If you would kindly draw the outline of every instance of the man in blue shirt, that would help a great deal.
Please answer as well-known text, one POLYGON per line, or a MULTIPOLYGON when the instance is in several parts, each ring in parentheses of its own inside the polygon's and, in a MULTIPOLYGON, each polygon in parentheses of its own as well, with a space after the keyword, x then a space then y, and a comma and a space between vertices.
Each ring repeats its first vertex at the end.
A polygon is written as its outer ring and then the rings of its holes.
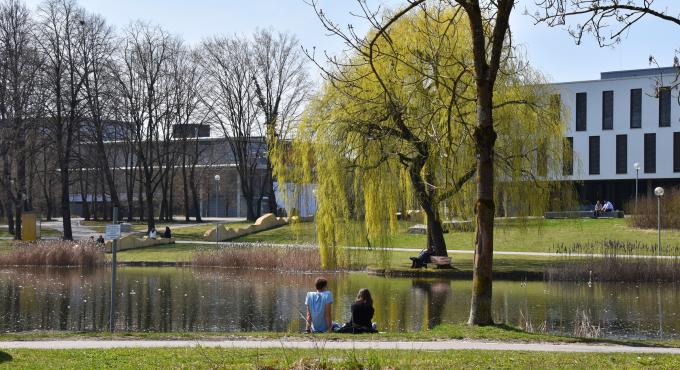
POLYGON ((323 278, 318 278, 315 283, 316 292, 308 292, 305 299, 306 311, 306 332, 327 332, 331 330, 332 326, 332 309, 333 297, 331 292, 327 290, 327 281, 323 278))

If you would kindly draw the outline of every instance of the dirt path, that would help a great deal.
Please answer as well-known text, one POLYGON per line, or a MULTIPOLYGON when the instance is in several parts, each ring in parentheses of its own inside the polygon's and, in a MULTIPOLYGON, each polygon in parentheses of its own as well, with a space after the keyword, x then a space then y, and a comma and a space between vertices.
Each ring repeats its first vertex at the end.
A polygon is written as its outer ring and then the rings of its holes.
POLYGON ((205 347, 230 348, 289 348, 312 349, 359 349, 410 350, 490 350, 513 351, 552 352, 618 353, 676 354, 680 356, 680 348, 650 347, 641 347, 618 345, 531 343, 511 343, 463 340, 432 341, 428 342, 417 341, 413 342, 405 341, 335 341, 287 340, 280 340, 47 340, 25 341, 0 341, 0 349, 91 349, 136 348, 205 347))

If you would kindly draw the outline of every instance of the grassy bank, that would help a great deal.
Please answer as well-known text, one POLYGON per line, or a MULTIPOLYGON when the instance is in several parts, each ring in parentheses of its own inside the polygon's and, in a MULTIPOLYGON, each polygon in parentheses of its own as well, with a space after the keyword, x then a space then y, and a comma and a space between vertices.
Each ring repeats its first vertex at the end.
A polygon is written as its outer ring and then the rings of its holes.
POLYGON ((526 332, 522 329, 502 324, 493 326, 477 327, 461 324, 442 324, 430 330, 407 332, 384 332, 377 334, 365 334, 357 335, 332 333, 328 334, 309 334, 278 332, 246 332, 236 333, 214 332, 171 332, 167 333, 157 332, 78 332, 56 331, 38 331, 11 333, 0 333, 0 341, 56 340, 60 339, 77 340, 91 339, 106 340, 122 340, 127 339, 150 340, 259 340, 266 339, 270 340, 349 341, 434 341, 455 339, 460 340, 477 340, 518 343, 570 343, 593 344, 613 344, 643 347, 659 347, 676 348, 680 347, 680 341, 676 340, 657 341, 629 340, 614 340, 599 338, 589 338, 526 332))
POLYGON ((664 355, 568 353, 545 353, 510 351, 431 351, 420 349, 404 351, 386 350, 343 350, 247 349, 177 348, 136 349, 67 350, 7 350, 0 352, 0 361, 7 366, 36 369, 53 368, 204 368, 263 369, 370 369, 395 368, 404 369, 444 368, 573 368, 680 368, 680 356, 664 355))
MULTIPOLYGON (((496 251, 510 251, 549 252, 553 245, 563 243, 567 245, 578 242, 585 242, 597 240, 612 239, 624 242, 629 241, 639 241, 643 243, 652 244, 656 243, 657 234, 655 229, 638 229, 629 226, 626 219, 592 219, 558 220, 531 219, 524 222, 510 222, 499 220, 495 228, 494 241, 494 247, 496 251)), ((314 223, 304 223, 296 226, 287 226, 242 237, 236 240, 240 242, 291 243, 314 243, 314 223)), ((390 238, 388 246, 396 248, 424 248, 426 239, 425 235, 408 234, 407 229, 413 223, 401 222, 398 234, 390 238)), ((448 249, 472 250, 474 245, 474 232, 451 232, 444 235, 448 249)), ((664 243, 680 245, 680 230, 662 230, 662 238, 664 243)))

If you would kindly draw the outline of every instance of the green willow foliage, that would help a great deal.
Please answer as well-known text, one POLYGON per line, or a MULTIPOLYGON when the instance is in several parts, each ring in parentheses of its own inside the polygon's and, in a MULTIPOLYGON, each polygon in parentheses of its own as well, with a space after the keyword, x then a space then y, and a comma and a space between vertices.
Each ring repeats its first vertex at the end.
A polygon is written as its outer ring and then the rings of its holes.
MULTIPOLYGON (((472 135, 476 124, 476 98, 469 26, 456 9, 429 7, 401 18, 390 27, 389 33, 379 37, 371 49, 369 42, 375 34, 370 34, 345 61, 335 63, 327 73, 327 81, 318 95, 309 104, 293 139, 272 148, 273 166, 279 184, 317 184, 317 234, 324 268, 343 267, 351 262, 350 250, 341 247, 363 242, 376 246, 387 246, 387 237, 397 232, 397 213, 420 208, 414 189, 414 180, 407 169, 414 158, 424 158, 420 179, 431 192, 438 216, 443 213, 443 219, 471 219, 474 213, 476 152, 472 135), (422 144, 427 144, 427 155, 423 157, 422 144)), ((496 149, 497 208, 499 215, 524 216, 539 214, 546 207, 556 208, 558 203, 572 198, 559 182, 564 125, 560 107, 552 97, 553 93, 540 74, 532 70, 508 46, 495 93, 496 106, 494 116, 498 135, 496 149)))

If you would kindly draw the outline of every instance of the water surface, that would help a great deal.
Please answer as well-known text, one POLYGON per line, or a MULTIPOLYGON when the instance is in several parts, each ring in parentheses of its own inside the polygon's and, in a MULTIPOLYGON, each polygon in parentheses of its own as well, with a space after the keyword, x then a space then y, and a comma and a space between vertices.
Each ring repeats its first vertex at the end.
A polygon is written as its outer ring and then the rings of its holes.
MULTIPOLYGON (((116 329, 124 331, 211 331, 228 332, 261 331, 296 332, 304 329, 304 296, 319 275, 214 269, 128 267, 118 269, 116 313, 116 329)), ((498 281, 494 283, 493 308, 495 321, 543 331, 573 335, 579 327, 598 331, 601 336, 613 338, 678 338, 680 297, 674 284, 628 284, 596 283, 591 286, 584 283, 512 282, 498 281)), ((3 268, 0 272, 0 330, 7 332, 41 330, 102 331, 108 327, 110 299, 110 269, 90 271, 77 269, 3 268)), ((427 330, 443 323, 460 323, 466 321, 469 312, 470 282, 429 279, 385 278, 358 273, 326 275, 336 301, 333 307, 335 321, 349 320, 349 308, 358 290, 365 287, 372 292, 376 311, 374 319, 384 331, 414 331, 427 330)))

